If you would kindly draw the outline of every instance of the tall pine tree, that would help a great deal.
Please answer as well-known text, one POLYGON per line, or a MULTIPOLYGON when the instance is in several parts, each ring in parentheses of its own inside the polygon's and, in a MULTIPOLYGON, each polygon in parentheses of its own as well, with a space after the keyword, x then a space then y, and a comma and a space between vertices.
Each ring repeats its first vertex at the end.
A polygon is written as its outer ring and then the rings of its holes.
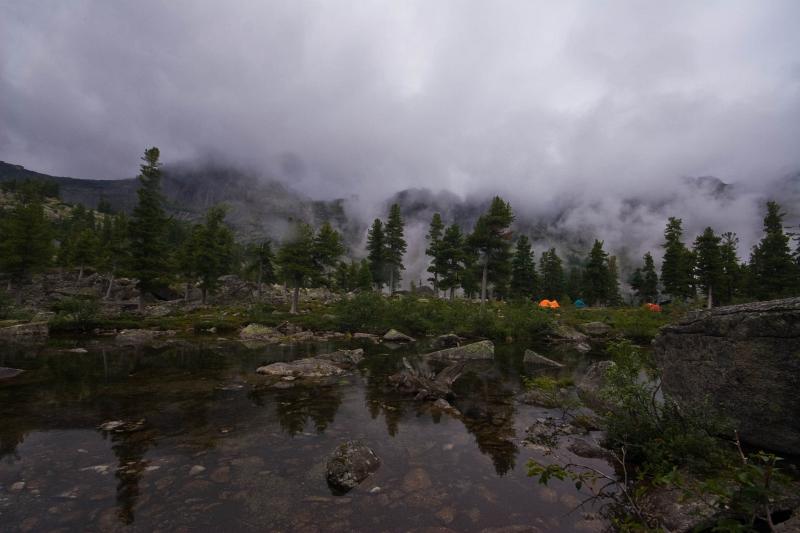
POLYGON ((561 298, 565 292, 565 278, 561 259, 557 254, 554 247, 543 253, 540 258, 540 269, 539 267, 540 279, 541 293, 544 298, 552 300, 561 298))
POLYGON ((402 219, 399 204, 396 203, 391 205, 388 219, 385 228, 386 249, 385 254, 386 263, 389 273, 389 283, 390 293, 393 294, 397 285, 401 278, 400 271, 404 270, 403 257, 407 248, 407 244, 404 237, 404 223, 402 219))
POLYGON ((526 299, 531 299, 537 291, 538 287, 538 276, 535 263, 534 254, 529 240, 526 235, 522 235, 518 238, 512 262, 511 275, 511 289, 514 294, 526 299))
POLYGON ((454 299, 455 289, 462 284, 462 275, 464 271, 465 252, 464 237, 459 226, 455 224, 451 224, 446 230, 438 248, 438 252, 436 260, 437 268, 441 275, 439 286, 442 289, 449 292, 450 301, 454 299))
POLYGON ((219 277, 230 271, 234 241, 232 231, 224 224, 225 210, 222 206, 216 206, 209 209, 204 223, 200 228, 197 246, 195 252, 195 270, 199 278, 203 305, 207 300, 207 295, 216 291, 219 277))
POLYGON ((158 148, 153 147, 145 150, 139 176, 138 202, 133 211, 129 227, 131 251, 130 260, 130 273, 138 280, 137 287, 139 291, 139 310, 144 311, 145 294, 164 285, 168 269, 168 260, 165 229, 167 220, 162 204, 161 185, 161 176, 159 159, 160 153, 158 148))
POLYGON ((661 281, 665 292, 676 298, 685 299, 694 297, 693 272, 693 257, 682 241, 682 219, 670 217, 665 229, 664 254, 661 271, 661 281))
POLYGON ((307 224, 301 224, 296 229, 294 236, 281 247, 277 255, 277 261, 283 278, 293 287, 290 312, 297 315, 299 307, 299 291, 310 280, 318 276, 320 271, 314 256, 314 233, 307 224))
POLYGON ((764 237, 752 250, 750 265, 753 295, 760 299, 776 298, 787 295, 794 294, 798 287, 798 268, 792 258, 789 243, 789 236, 784 232, 783 223, 784 214, 776 202, 771 201, 767 203, 767 213, 764 219, 764 237))
POLYGON ((481 279, 481 309, 485 305, 488 283, 491 277, 496 286, 503 287, 507 281, 509 272, 510 248, 509 242, 511 234, 509 228, 514 219, 510 205, 498 196, 493 199, 488 211, 479 217, 473 232, 469 238, 469 242, 479 254, 482 268, 481 279))
POLYGON ((431 257, 431 262, 427 270, 432 276, 427 280, 432 282, 434 292, 438 298, 439 284, 439 278, 441 273, 438 269, 439 246, 440 246, 444 230, 444 224, 439 213, 434 213, 426 238, 428 245, 425 251, 428 256, 431 257))
POLYGON ((367 247, 368 254, 367 259, 369 264, 371 277, 374 284, 379 292, 388 280, 387 272, 386 249, 386 240, 383 225, 380 219, 376 218, 368 232, 367 247))
POLYGON ((603 249, 603 241, 595 240, 587 259, 583 277, 584 297, 590 305, 598 305, 608 303, 610 292, 610 278, 608 262, 608 255, 603 249))
POLYGON ((707 302, 707 307, 710 308, 714 305, 714 292, 718 290, 722 276, 722 266, 720 248, 721 239, 716 235, 711 227, 707 227, 702 234, 697 237, 694 243, 694 255, 695 259, 694 268, 697 284, 706 296, 707 302))
POLYGON ((33 275, 39 272, 49 265, 53 256, 52 233, 51 225, 45 216, 43 204, 39 198, 32 198, 27 201, 20 200, 3 220, 0 226, 0 269, 9 276, 9 288, 16 286, 16 299, 19 304, 22 300, 22 285, 30 281, 33 275))

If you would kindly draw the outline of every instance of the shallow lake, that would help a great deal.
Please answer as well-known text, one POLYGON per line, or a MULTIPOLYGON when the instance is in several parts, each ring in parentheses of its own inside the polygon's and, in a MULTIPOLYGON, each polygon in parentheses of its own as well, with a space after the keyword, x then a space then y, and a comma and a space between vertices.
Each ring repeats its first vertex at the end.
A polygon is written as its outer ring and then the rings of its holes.
MULTIPOLYGON (((105 340, 53 341, 37 346, 0 345, 0 366, 26 369, 25 374, 0 382, 0 531, 527 531, 599 531, 605 525, 594 507, 574 508, 587 496, 567 482, 552 481, 547 488, 526 475, 526 461, 545 457, 542 451, 522 445, 526 428, 538 417, 553 415, 553 411, 519 403, 514 397, 522 389, 522 347, 498 346, 495 360, 470 370, 456 384, 455 406, 464 414, 460 419, 431 410, 430 405, 399 394, 388 386, 386 377, 400 368, 402 359, 426 351, 424 344, 388 350, 385 346, 361 345, 368 353, 357 371, 321 385, 282 384, 276 389, 253 372, 263 363, 288 360, 333 350, 333 345, 270 346, 248 345, 229 339, 172 340, 157 348, 123 348, 105 340), (373 449, 383 462, 378 471, 346 495, 335 495, 325 481, 325 461, 340 442, 358 438, 373 449), (99 426, 111 420, 144 421, 140 430, 120 433, 103 431, 99 426)), ((577 372, 591 361, 586 357, 554 354, 568 365, 566 374, 577 372)), ((586 459, 585 463, 608 469, 602 461, 586 459)))

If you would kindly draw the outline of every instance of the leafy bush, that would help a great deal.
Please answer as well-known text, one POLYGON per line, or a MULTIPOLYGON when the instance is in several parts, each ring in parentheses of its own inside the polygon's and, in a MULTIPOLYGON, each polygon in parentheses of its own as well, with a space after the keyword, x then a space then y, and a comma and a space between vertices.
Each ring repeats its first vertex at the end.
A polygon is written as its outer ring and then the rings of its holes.
POLYGON ((677 466, 685 466, 699 472, 706 472, 718 467, 723 459, 723 454, 716 436, 729 432, 729 426, 707 403, 683 408, 667 396, 659 400, 660 381, 646 353, 627 340, 610 344, 607 350, 616 364, 607 371, 607 383, 602 393, 605 400, 611 407, 605 419, 608 446, 613 449, 625 448, 629 461, 652 475, 666 474, 677 466))
POLYGON ((93 330, 98 324, 98 318, 100 307, 98 300, 92 297, 68 297, 54 304, 51 309, 57 314, 50 322, 50 327, 51 331, 59 331, 63 332, 74 331, 78 331, 83 332, 93 330))

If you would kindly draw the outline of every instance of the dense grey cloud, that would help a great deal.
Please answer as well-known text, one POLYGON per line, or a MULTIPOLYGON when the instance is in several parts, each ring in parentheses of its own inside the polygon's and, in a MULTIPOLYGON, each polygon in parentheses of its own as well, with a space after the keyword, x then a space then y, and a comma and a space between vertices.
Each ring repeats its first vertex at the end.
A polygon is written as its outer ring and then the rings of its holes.
MULTIPOLYGON (((603 225, 606 209, 616 210, 621 195, 656 200, 689 176, 715 175, 757 195, 761 184, 800 169, 800 3, 794 1, 561 2, 509 1, 295 1, 275 2, 14 0, 4 3, 0 29, 0 158, 54 174, 110 178, 134 176, 140 151, 147 145, 159 145, 166 161, 188 160, 210 152, 290 180, 299 189, 318 197, 349 196, 378 200, 405 186, 449 189, 462 196, 497 192, 511 197, 517 211, 542 214, 581 202, 598 208, 574 211, 575 224, 603 225)), ((731 217, 758 217, 749 203, 731 217)))

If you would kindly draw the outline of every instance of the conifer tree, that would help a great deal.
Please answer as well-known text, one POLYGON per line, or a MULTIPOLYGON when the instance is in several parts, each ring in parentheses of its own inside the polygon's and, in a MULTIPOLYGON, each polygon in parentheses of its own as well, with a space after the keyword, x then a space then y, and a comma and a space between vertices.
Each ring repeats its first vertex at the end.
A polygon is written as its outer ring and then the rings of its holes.
POLYGON ((656 272, 652 255, 648 251, 643 257, 644 265, 642 269, 642 285, 639 294, 640 300, 647 303, 657 303, 658 299, 658 277, 656 272))
POLYGON ((661 271, 661 281, 665 292, 677 298, 686 299, 694 296, 693 273, 693 256, 681 240, 682 236, 682 219, 670 217, 665 230, 664 254, 661 271))
POLYGON ((51 262, 53 253, 51 225, 45 216, 43 204, 39 198, 32 198, 27 201, 19 201, 2 221, 0 228, 0 270, 9 276, 9 288, 17 287, 16 299, 19 304, 22 300, 22 285, 30 280, 32 276, 45 268, 51 262))
POLYGON ((318 231, 314 239, 314 255, 320 271, 321 280, 323 285, 329 287, 332 285, 331 272, 345 251, 345 249, 342 239, 341 234, 333 228, 329 222, 325 222, 318 231))
POLYGON ((248 260, 248 271, 256 273, 256 277, 257 289, 259 297, 262 295, 264 283, 272 283, 276 280, 275 269, 275 257, 272 248, 272 244, 270 240, 265 240, 258 243, 250 244, 247 248, 246 253, 248 260))
POLYGON ((721 239, 716 235, 711 227, 707 227, 702 234, 697 237, 694 243, 694 255, 695 259, 694 268, 697 284, 706 296, 707 300, 707 307, 712 308, 714 301, 714 291, 718 289, 722 275, 722 268, 720 248, 721 239))
POLYGON ((109 277, 108 285, 105 294, 104 299, 110 299, 116 275, 121 267, 128 262, 129 245, 128 236, 129 234, 127 217, 123 212, 114 216, 106 215, 103 222, 100 250, 99 264, 103 271, 108 273, 109 277))
POLYGON ((764 237, 753 249, 751 256, 750 265, 754 295, 760 299, 776 298, 794 293, 798 286, 798 268, 792 258, 789 243, 789 236, 784 232, 783 223, 784 214, 776 202, 771 201, 767 203, 767 213, 764 219, 764 237))
POLYGON ((608 305, 617 306, 622 305, 622 299, 619 288, 619 269, 616 256, 608 256, 608 275, 607 294, 606 301, 608 305))
POLYGON ((348 265, 345 261, 338 261, 334 274, 334 285, 337 291, 348 292, 352 290, 352 284, 350 276, 350 269, 348 265))
POLYGON ((629 278, 628 282, 634 292, 634 296, 639 303, 642 303, 646 301, 642 294, 642 290, 644 283, 644 276, 641 268, 636 268, 632 273, 629 278))
POLYGON ((367 291, 372 290, 374 282, 372 276, 372 270, 369 262, 367 259, 363 259, 360 264, 358 271, 357 286, 360 290, 367 291))
POLYGON ((77 235, 72 252, 72 261, 79 266, 78 281, 82 279, 85 267, 88 265, 93 265, 97 263, 100 244, 95 231, 87 227, 81 230, 77 235))
POLYGON ((464 271, 465 252, 464 237, 459 226, 453 223, 446 229, 438 247, 438 252, 436 260, 437 269, 441 276, 439 282, 439 286, 442 290, 449 291, 449 297, 452 301, 455 295, 455 289, 462 284, 462 274, 464 271))
POLYGON ((196 282, 198 274, 197 269, 198 259, 197 261, 198 251, 202 238, 201 234, 203 229, 201 224, 195 224, 192 228, 191 232, 183 241, 173 259, 173 265, 177 270, 179 277, 185 284, 184 295, 184 301, 188 302, 190 298, 192 285, 196 282))
POLYGON ((386 249, 386 240, 383 225, 380 219, 375 219, 368 233, 367 249, 368 253, 367 259, 369 263, 372 280, 379 292, 386 283, 388 279, 387 272, 386 249))
POLYGON ((299 305, 299 291, 309 280, 319 275, 319 269, 314 256, 314 237, 313 232, 307 224, 301 224, 296 230, 295 236, 281 247, 277 255, 277 261, 284 279, 291 284, 293 290, 290 313, 297 314, 299 305))
POLYGON ((140 168, 138 196, 138 202, 133 211, 129 227, 131 248, 130 265, 131 275, 138 279, 137 287, 139 291, 139 310, 143 312, 145 294, 163 285, 167 274, 168 261, 165 229, 167 220, 163 207, 160 182, 159 148, 153 147, 145 150, 140 168))
POLYGON ((578 266, 572 266, 565 278, 565 283, 564 292, 574 301, 582 297, 583 291, 583 275, 582 268, 578 266))
POLYGON ((511 234, 509 228, 514 219, 510 205, 499 197, 495 196, 487 212, 480 216, 469 239, 470 244, 479 254, 482 268, 481 281, 481 309, 485 306, 488 282, 491 277, 496 285, 502 288, 507 281, 509 272, 510 248, 509 241, 511 234))
POLYGON ((742 292, 744 281, 744 273, 742 267, 739 263, 737 251, 738 245, 738 238, 734 232, 726 232, 721 235, 720 253, 721 271, 721 277, 719 283, 719 289, 715 296, 721 304, 730 304, 742 292))
POLYGON ((441 242, 444 230, 444 224, 439 213, 434 213, 431 222, 427 236, 428 245, 425 251, 428 256, 431 257, 431 264, 426 270, 433 275, 427 280, 432 282, 434 292, 438 298, 440 272, 437 265, 442 263, 438 260, 439 254, 439 246, 441 242))
POLYGON ((549 299, 557 299, 564 295, 565 289, 565 281, 562 262, 556 252, 555 247, 543 253, 540 258, 540 269, 539 267, 540 276, 541 292, 543 297, 549 299))
POLYGON ((511 289, 514 294, 527 299, 532 298, 537 291, 538 279, 533 251, 529 240, 526 235, 522 235, 518 238, 512 262, 511 277, 511 289))
POLYGON ((199 278, 203 304, 207 303, 207 296, 209 292, 214 293, 219 285, 218 278, 230 271, 234 240, 232 232, 224 223, 225 215, 225 209, 220 206, 214 206, 207 212, 205 220, 197 235, 198 240, 195 252, 195 270, 199 278))
POLYGON ((395 203, 390 207, 390 211, 385 228, 385 237, 386 243, 385 260, 388 268, 390 293, 393 294, 396 286, 401 278, 400 271, 404 270, 403 257, 407 248, 407 244, 404 238, 404 223, 401 216, 399 204, 395 203))
POLYGON ((588 256, 583 276, 583 294, 590 305, 598 305, 608 303, 611 291, 608 261, 608 255, 603 249, 603 241, 595 240, 592 248, 588 256))

